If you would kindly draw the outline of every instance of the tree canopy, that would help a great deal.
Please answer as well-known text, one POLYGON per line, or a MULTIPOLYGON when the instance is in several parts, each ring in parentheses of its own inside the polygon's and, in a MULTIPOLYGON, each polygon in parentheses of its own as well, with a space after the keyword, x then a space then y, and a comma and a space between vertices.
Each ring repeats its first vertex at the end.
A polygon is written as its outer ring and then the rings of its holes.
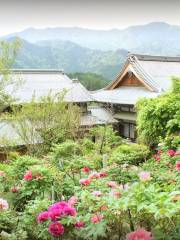
POLYGON ((167 135, 176 134, 180 133, 180 78, 175 78, 175 76, 172 80, 173 82, 172 86, 172 90, 167 93, 163 94, 158 97, 154 99, 141 99, 137 104, 138 116, 137 120, 139 140, 147 144, 154 144, 158 143, 161 138, 165 138, 167 135))

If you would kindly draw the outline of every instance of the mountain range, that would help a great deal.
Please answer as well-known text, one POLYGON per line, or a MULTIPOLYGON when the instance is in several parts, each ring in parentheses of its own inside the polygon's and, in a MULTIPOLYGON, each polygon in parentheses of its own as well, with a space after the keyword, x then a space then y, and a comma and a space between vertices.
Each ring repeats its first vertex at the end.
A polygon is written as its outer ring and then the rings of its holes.
POLYGON ((112 79, 118 73, 128 52, 156 55, 166 55, 173 56, 180 55, 180 26, 175 26, 162 22, 154 22, 144 25, 134 26, 121 30, 117 29, 105 30, 92 30, 75 27, 71 28, 61 28, 63 27, 40 29, 30 28, 20 32, 1 37, 1 39, 11 39, 17 36, 22 39, 22 47, 18 55, 15 67, 22 68, 63 68, 67 72, 93 72, 104 75, 106 77, 112 79))

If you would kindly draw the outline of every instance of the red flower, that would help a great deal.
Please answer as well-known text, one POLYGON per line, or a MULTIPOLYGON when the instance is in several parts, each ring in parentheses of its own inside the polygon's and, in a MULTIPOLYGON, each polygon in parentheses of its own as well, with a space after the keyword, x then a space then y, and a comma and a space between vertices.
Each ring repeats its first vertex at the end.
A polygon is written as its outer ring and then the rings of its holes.
POLYGON ((57 221, 62 215, 63 214, 62 209, 56 209, 49 211, 49 218, 53 221, 57 221))
POLYGON ((126 239, 129 240, 151 240, 153 239, 151 235, 151 232, 147 232, 147 231, 143 229, 138 229, 140 230, 137 230, 128 234, 127 233, 126 239))
POLYGON ((90 172, 90 168, 86 166, 87 167, 85 167, 81 170, 85 173, 89 173, 90 172))
POLYGON ((82 185, 88 185, 92 182, 88 179, 80 179, 79 183, 82 185))
POLYGON ((93 179, 97 179, 100 178, 100 174, 96 172, 92 173, 91 176, 90 174, 88 178, 91 180, 93 179))
POLYGON ((29 181, 33 179, 33 176, 32 171, 27 171, 24 176, 23 178, 25 181, 29 181))
POLYGON ((167 154, 171 157, 172 157, 177 153, 173 150, 168 150, 167 154))
POLYGON ((75 223, 75 228, 83 228, 85 225, 85 223, 81 221, 79 221, 75 223))
POLYGON ((108 174, 104 172, 101 172, 99 173, 100 177, 104 177, 108 176, 108 174))
POLYGON ((43 211, 45 212, 41 212, 38 216, 37 218, 38 222, 42 222, 46 221, 49 217, 49 212, 47 211, 43 211))
POLYGON ((12 187, 11 190, 12 193, 14 193, 18 192, 18 189, 16 187, 12 187))
POLYGON ((101 213, 97 213, 91 217, 91 221, 92 223, 96 223, 100 222, 103 218, 103 215, 99 214, 101 213))
POLYGON ((55 237, 60 237, 58 236, 63 235, 64 231, 64 228, 62 224, 58 222, 53 222, 55 223, 51 223, 49 226, 49 229, 48 230, 51 235, 55 237))
POLYGON ((180 170, 180 161, 177 161, 176 164, 176 170, 180 170))
POLYGON ((77 214, 77 213, 75 209, 76 208, 72 208, 68 206, 69 207, 65 207, 63 210, 63 212, 65 215, 76 216, 77 214))
POLYGON ((155 160, 159 162, 161 159, 159 155, 157 154, 156 154, 153 156, 155 160))

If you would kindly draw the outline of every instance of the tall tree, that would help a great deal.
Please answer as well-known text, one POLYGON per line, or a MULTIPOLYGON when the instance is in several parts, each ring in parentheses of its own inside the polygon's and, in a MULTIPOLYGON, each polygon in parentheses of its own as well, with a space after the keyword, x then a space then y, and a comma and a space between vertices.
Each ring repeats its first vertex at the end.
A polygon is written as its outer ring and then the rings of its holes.
POLYGON ((12 98, 11 94, 18 85, 19 81, 18 79, 12 79, 11 76, 11 70, 15 61, 16 56, 18 51, 20 47, 20 40, 18 39, 16 39, 10 42, 4 41, 2 41, 0 43, 0 113, 16 99, 12 98))

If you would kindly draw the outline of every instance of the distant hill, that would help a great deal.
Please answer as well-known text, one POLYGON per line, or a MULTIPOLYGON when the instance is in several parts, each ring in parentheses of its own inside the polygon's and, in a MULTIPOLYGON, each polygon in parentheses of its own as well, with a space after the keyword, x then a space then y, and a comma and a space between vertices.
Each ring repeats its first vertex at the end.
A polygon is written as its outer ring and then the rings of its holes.
POLYGON ((180 26, 175 26, 162 22, 155 22, 148 24, 144 25, 134 26, 121 30, 115 29, 104 31, 106 30, 93 30, 74 27, 75 28, 61 28, 63 27, 54 28, 38 29, 30 28, 18 33, 13 33, 3 38, 7 38, 18 36, 30 42, 34 43, 44 41, 68 41, 73 42, 83 47, 107 51, 110 50, 125 49, 132 52, 139 53, 161 55, 176 55, 180 54, 180 26))
POLYGON ((32 68, 36 69, 41 68, 53 69, 51 68, 64 69, 65 73, 84 72, 91 72, 99 74, 103 76, 108 79, 113 79, 120 70, 125 58, 128 53, 126 50, 107 51, 95 50, 89 49, 68 41, 45 41, 39 42, 35 44, 22 40, 22 46, 18 54, 14 67, 26 69, 27 68, 32 68))

